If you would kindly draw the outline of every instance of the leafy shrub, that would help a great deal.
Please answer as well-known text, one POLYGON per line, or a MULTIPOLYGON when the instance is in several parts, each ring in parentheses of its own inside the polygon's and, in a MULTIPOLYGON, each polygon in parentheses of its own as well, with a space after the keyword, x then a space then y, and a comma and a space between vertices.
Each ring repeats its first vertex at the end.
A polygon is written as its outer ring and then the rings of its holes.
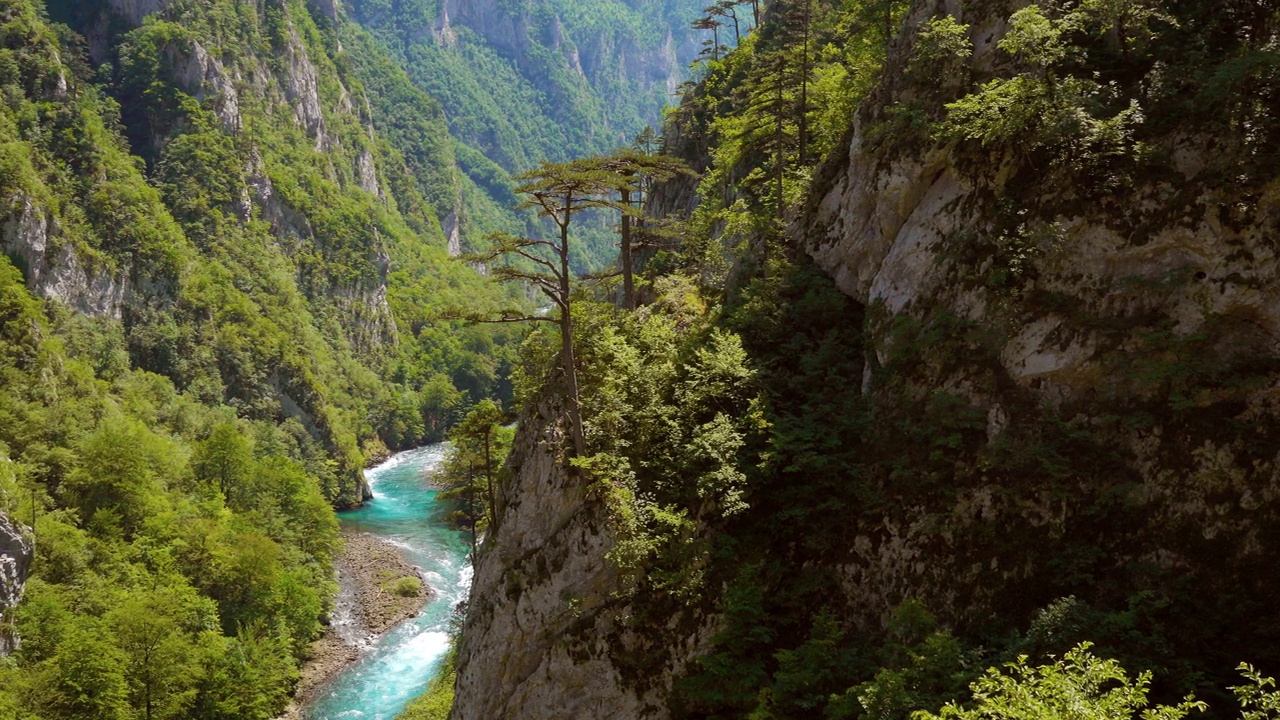
POLYGON ((393 595, 405 598, 414 598, 420 595, 423 587, 421 579, 414 577, 404 577, 389 581, 383 584, 383 590, 393 595))

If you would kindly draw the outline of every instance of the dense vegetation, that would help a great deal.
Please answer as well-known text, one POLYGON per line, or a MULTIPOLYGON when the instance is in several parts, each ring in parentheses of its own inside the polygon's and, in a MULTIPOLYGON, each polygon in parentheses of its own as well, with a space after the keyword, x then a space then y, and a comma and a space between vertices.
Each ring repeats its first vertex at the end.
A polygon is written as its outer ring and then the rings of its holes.
MULTIPOLYGON (((48 14, 33 0, 0 0, 0 208, 6 245, 0 264, 0 512, 30 524, 38 555, 24 604, 10 617, 25 645, 0 663, 0 718, 271 718, 281 709, 332 596, 332 559, 339 546, 332 506, 360 502, 365 461, 388 450, 449 436, 455 445, 442 477, 476 539, 500 516, 493 494, 511 438, 493 398, 531 401, 568 381, 575 411, 570 465, 610 516, 631 624, 668 630, 719 617, 708 651, 677 678, 671 703, 677 717, 756 718, 1048 717, 1066 703, 1091 717, 1186 717, 1199 697, 1225 718, 1240 700, 1248 720, 1276 717, 1276 694, 1246 659, 1271 672, 1280 660, 1273 528, 1254 539, 1264 549, 1239 566, 1213 568, 1217 545, 1180 526, 1161 531, 1199 564, 1183 574, 1125 557, 1154 522, 1129 497, 1136 475, 1114 438, 1159 417, 1190 439, 1226 433, 1261 466, 1280 450, 1274 436, 1226 413, 1272 369, 1207 363, 1215 338, 1156 331, 1138 338, 1146 355, 1112 353, 1116 379, 1139 400, 1104 397, 1106 413, 1030 412, 991 442, 988 414, 960 393, 933 388, 941 368, 993 354, 995 329, 942 313, 921 318, 854 303, 787 243, 786 227, 832 173, 858 119, 866 152, 881 160, 935 153, 984 188, 994 230, 965 249, 991 258, 983 281, 1016 312, 1062 301, 1031 290, 1030 261, 1060 204, 1141 204, 1128 189, 1170 170, 1176 139, 1194 132, 1217 140, 1196 182, 1224 189, 1221 222, 1246 223, 1280 170, 1280 60, 1274 43, 1280 18, 1268 3, 1096 0, 992 8, 1008 29, 976 66, 970 25, 941 11, 905 24, 907 0, 775 0, 752 32, 729 24, 754 3, 715 3, 696 24, 713 35, 662 144, 699 170, 658 187, 649 208, 683 211, 652 225, 631 312, 612 282, 571 286, 568 272, 614 264, 614 213, 591 215, 562 236, 558 325, 525 334, 510 323, 473 325, 441 318, 529 311, 528 289, 498 289, 449 255, 497 231, 497 262, 551 226, 518 209, 516 173, 575 152, 606 152, 632 138, 662 102, 662 83, 643 91, 601 48, 662 54, 665 27, 695 19, 689 2, 501 2, 495 12, 523 29, 500 42, 461 25, 432 28, 440 3, 355 0, 351 11, 366 29, 298 0, 174 2, 136 27, 91 2, 50 0, 48 14), (900 587, 864 603, 848 568, 902 507, 919 511, 936 551, 986 568, 1029 568, 1021 575, 900 587), (1011 512, 951 526, 957 497, 1031 491, 1072 508, 1047 532, 1011 512), (1000 191, 984 185, 993 165, 1007 181, 1000 191)), ((409 713, 443 719, 450 703, 448 674, 409 713)), ((655 631, 652 651, 614 659, 640 679, 665 647, 655 631)), ((617 186, 593 179, 585 193, 614 208, 617 186)), ((497 279, 537 279, 519 262, 494 268, 497 279)), ((996 373, 977 374, 971 385, 1005 392, 996 373)))
POLYGON ((521 305, 449 255, 442 220, 494 200, 462 181, 442 112, 360 29, 313 16, 304 2, 176 2, 134 27, 99 3, 51 2, 48 11, 32 0, 0 2, 0 229, 0 512, 28 526, 37 551, 23 604, 0 619, 15 626, 24 643, 15 656, 0 660, 0 718, 272 718, 282 710, 333 597, 332 561, 340 546, 333 508, 361 501, 365 463, 391 449, 440 438, 471 401, 509 396, 505 366, 516 331, 441 320, 458 308, 521 305))
MULTIPOLYGON (((701 182, 677 181, 659 191, 652 208, 693 207, 688 218, 668 233, 677 240, 648 260, 644 308, 621 313, 609 296, 583 290, 573 308, 586 449, 572 462, 609 512, 619 542, 611 558, 625 574, 633 628, 688 628, 709 615, 720 619, 711 650, 676 681, 672 707, 677 718, 901 718, 974 693, 976 710, 944 710, 943 717, 1050 717, 1049 705, 1015 706, 1023 695, 980 670, 1005 661, 1034 692, 1063 697, 1055 674, 1072 669, 1120 683, 1118 666, 1067 654, 1081 641, 1097 642, 1094 652, 1151 676, 1151 694, 1166 706, 1149 716, 1180 717, 1188 693, 1204 699, 1216 717, 1234 714, 1229 692, 1242 659, 1276 667, 1275 591, 1265 583, 1277 549, 1271 531, 1244 565, 1216 566, 1213 541, 1189 528, 1165 528, 1127 494, 1139 482, 1118 436, 1159 416, 1190 438, 1209 432, 1191 408, 1227 413, 1241 390, 1263 382, 1264 368, 1206 368, 1204 339, 1151 336, 1146 358, 1114 357, 1123 382, 1138 384, 1137 401, 1106 394, 1095 406, 1045 411, 1028 398, 1021 418, 993 443, 987 412, 960 393, 930 388, 943 369, 993 352, 995 329, 943 314, 920 318, 855 303, 784 243, 785 225, 835 165, 823 159, 845 149, 855 114, 862 122, 864 151, 883 161, 937 151, 981 185, 997 166, 1015 197, 990 197, 997 238, 973 238, 972 253, 992 252, 991 286, 1006 288, 1008 305, 1052 300, 1027 294, 1025 249, 1036 244, 1023 220, 1067 203, 1098 202, 1168 170, 1171 138, 1191 129, 1221 136, 1220 151, 1197 179, 1241 199, 1240 212, 1275 182, 1277 71, 1275 9, 1247 3, 1070 2, 1007 9, 1008 29, 979 73, 969 63, 972 29, 941 11, 922 20, 880 77, 907 3, 778 1, 736 51, 705 56, 697 85, 668 120, 666 146, 704 170, 701 182), (894 532, 893 518, 909 516, 940 556, 915 558, 921 566, 1027 569, 912 586, 908 570, 888 595, 859 602, 858 545, 894 532), (968 524, 950 516, 960 498, 987 491, 1071 499, 1059 524, 1046 531, 1010 509, 968 524), (1143 562, 1124 548, 1175 545, 1197 564, 1184 575, 1143 562), (1035 672, 1015 658, 1067 662, 1035 672)), ((562 385, 557 331, 548 329, 527 342, 516 389, 526 402, 562 385)), ((1215 427, 1267 462, 1277 449, 1268 431, 1233 421, 1215 427)), ((620 654, 614 664, 642 684, 667 646, 657 638, 651 654, 620 654)), ((1129 718, 1145 706, 1146 678, 1125 702, 1083 716, 1129 718)), ((1007 392, 987 370, 966 381, 1007 392)))
MULTIPOLYGON (((448 262, 438 217, 457 203, 451 145, 438 106, 419 93, 363 40, 353 37, 349 55, 325 49, 337 39, 320 31, 302 4, 286 3, 260 17, 238 5, 173 5, 164 18, 148 17, 142 27, 120 34, 94 77, 111 76, 110 86, 93 87, 85 64, 73 104, 101 103, 98 114, 121 124, 131 148, 145 160, 151 191, 108 124, 77 131, 76 141, 51 144, 47 151, 85 181, 60 184, 46 179, 46 187, 79 188, 85 205, 110 197, 117 206, 87 213, 88 232, 73 233, 75 217, 60 218, 71 237, 148 292, 135 292, 122 311, 132 363, 167 376, 209 402, 226 398, 253 419, 295 416, 325 440, 339 461, 329 496, 348 503, 357 493, 364 450, 381 444, 398 447, 440 437, 463 393, 482 396, 499 392, 502 335, 464 330, 434 320, 448 306, 484 300, 485 286, 473 272, 448 262), (206 53, 227 82, 236 73, 290 85, 299 74, 317 73, 316 95, 284 105, 262 91, 238 91, 234 105, 225 97, 234 90, 184 87, 173 63, 196 62, 206 53), (367 79, 382 93, 401 92, 404 103, 370 103, 371 120, 350 106, 367 79), (140 188, 126 193, 86 181, 99 175, 84 163, 102 154, 105 169, 140 188), (367 122, 389 127, 384 137, 368 134, 367 122), (384 105, 399 109, 401 117, 383 117, 384 105), (145 237, 113 239, 119 233, 146 233, 145 237), (380 297, 388 284, 390 307, 380 297)), ((90 24, 100 10, 60 6, 69 21, 90 24)), ((92 113, 81 113, 80 122, 93 123, 92 113)), ((32 102, 46 101, 33 87, 32 102)))
POLYGON ((94 320, 62 311, 49 318, 8 260, 0 260, 0 363, 4 389, 0 396, 0 512, 29 524, 37 555, 23 604, 11 618, 24 642, 16 656, 0 661, 0 718, 271 718, 291 694, 297 663, 321 628, 319 622, 332 593, 331 560, 338 547, 336 520, 321 485, 333 472, 328 453, 299 423, 239 419, 232 405, 206 403, 177 389, 169 378, 129 366, 124 334, 118 321, 94 320))
MULTIPOLYGON (((353 15, 401 58, 411 78, 445 107, 455 136, 509 173, 527 170, 542 160, 561 161, 608 150, 627 141, 655 119, 668 100, 666 83, 645 78, 637 68, 622 66, 627 61, 639 63, 641 54, 662 56, 668 29, 673 29, 673 45, 687 44, 692 31, 687 27, 701 6, 688 0, 630 3, 613 0, 530 0, 484 4, 493 11, 487 35, 454 20, 450 38, 436 24, 442 13, 440 0, 419 0, 393 3, 380 0, 358 0, 352 3, 353 15)), ((691 54, 678 48, 686 62, 691 54)))

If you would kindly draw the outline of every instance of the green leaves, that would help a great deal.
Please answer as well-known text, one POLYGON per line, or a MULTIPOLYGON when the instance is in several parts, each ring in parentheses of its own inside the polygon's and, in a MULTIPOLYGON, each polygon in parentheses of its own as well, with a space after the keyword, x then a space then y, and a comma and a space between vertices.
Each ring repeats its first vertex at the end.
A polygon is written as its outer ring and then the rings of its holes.
MULTIPOLYGON (((1117 10, 1106 2, 1086 3, 1059 18, 1046 15, 1037 4, 1022 9, 1010 16, 1010 28, 997 47, 1020 61, 1023 71, 1011 78, 997 77, 970 94, 946 105, 947 116, 940 128, 944 140, 977 141, 984 149, 1003 150, 1021 162, 1047 154, 1053 171, 1065 180, 1099 192, 1118 187, 1146 154, 1146 148, 1135 139, 1146 117, 1136 97, 1123 98, 1120 88, 1074 70, 1079 63, 1088 59, 1085 49, 1076 43, 1081 32, 1114 15, 1117 10)), ((1157 15, 1142 15, 1143 28, 1157 15)))
POLYGON ((1251 664, 1243 663, 1236 669, 1249 681, 1247 684, 1230 688, 1234 693, 1243 710, 1240 720, 1275 720, 1280 717, 1280 693, 1276 689, 1276 679, 1261 675, 1251 664))
POLYGON ((1149 671, 1132 680, 1116 660, 1102 660, 1089 652, 1090 644, 1084 643, 1051 664, 1031 668, 1025 655, 1006 665, 1007 672, 993 668, 971 685, 973 704, 969 709, 953 703, 944 706, 938 716, 923 710, 914 714, 914 720, 1135 720, 1179 720, 1196 711, 1204 711, 1207 706, 1190 696, 1176 706, 1150 706, 1147 699, 1151 678, 1149 671))
POLYGON ((123 673, 128 657, 111 642, 111 637, 100 622, 90 619, 77 619, 68 625, 53 655, 45 666, 40 683, 40 707, 49 717, 61 720, 133 720, 128 700, 129 688, 123 673))
POLYGON ((969 26, 961 23, 949 15, 929 20, 919 32, 912 47, 911 56, 907 70, 918 78, 923 79, 929 76, 937 76, 940 70, 955 64, 967 61, 972 55, 972 45, 968 37, 969 26))
POLYGON ((1009 19, 1009 30, 998 45, 999 49, 1011 55, 1019 56, 1022 60, 1043 69, 1047 69, 1067 58, 1071 49, 1064 39, 1064 28, 1062 23, 1053 21, 1046 17, 1037 5, 1032 5, 1015 12, 1009 19))

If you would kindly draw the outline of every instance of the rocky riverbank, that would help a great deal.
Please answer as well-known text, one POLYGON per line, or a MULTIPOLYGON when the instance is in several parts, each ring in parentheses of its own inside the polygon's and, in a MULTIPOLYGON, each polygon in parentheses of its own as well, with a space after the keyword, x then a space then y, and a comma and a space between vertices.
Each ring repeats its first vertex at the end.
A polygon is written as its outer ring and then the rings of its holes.
POLYGON ((303 668, 293 704, 279 720, 301 720, 303 707, 323 689, 327 683, 369 649, 380 635, 417 614, 430 598, 431 590, 423 583, 420 570, 406 562, 396 546, 371 534, 351 532, 343 534, 344 548, 336 564, 340 587, 329 627, 321 638, 314 643, 311 657, 303 668))

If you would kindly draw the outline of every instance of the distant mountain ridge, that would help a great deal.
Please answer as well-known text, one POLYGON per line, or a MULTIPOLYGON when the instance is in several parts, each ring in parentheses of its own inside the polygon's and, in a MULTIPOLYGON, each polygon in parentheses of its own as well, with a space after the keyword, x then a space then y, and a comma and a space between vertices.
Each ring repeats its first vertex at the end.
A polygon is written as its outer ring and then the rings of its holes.
POLYGON ((351 0, 352 17, 402 57, 409 75, 444 106, 453 133, 463 142, 479 150, 508 171, 524 170, 542 159, 560 160, 610 149, 631 140, 638 131, 660 121, 660 113, 686 75, 698 48, 690 24, 701 8, 701 2, 678 0, 651 2, 532 0, 509 2, 498 0, 351 0))

